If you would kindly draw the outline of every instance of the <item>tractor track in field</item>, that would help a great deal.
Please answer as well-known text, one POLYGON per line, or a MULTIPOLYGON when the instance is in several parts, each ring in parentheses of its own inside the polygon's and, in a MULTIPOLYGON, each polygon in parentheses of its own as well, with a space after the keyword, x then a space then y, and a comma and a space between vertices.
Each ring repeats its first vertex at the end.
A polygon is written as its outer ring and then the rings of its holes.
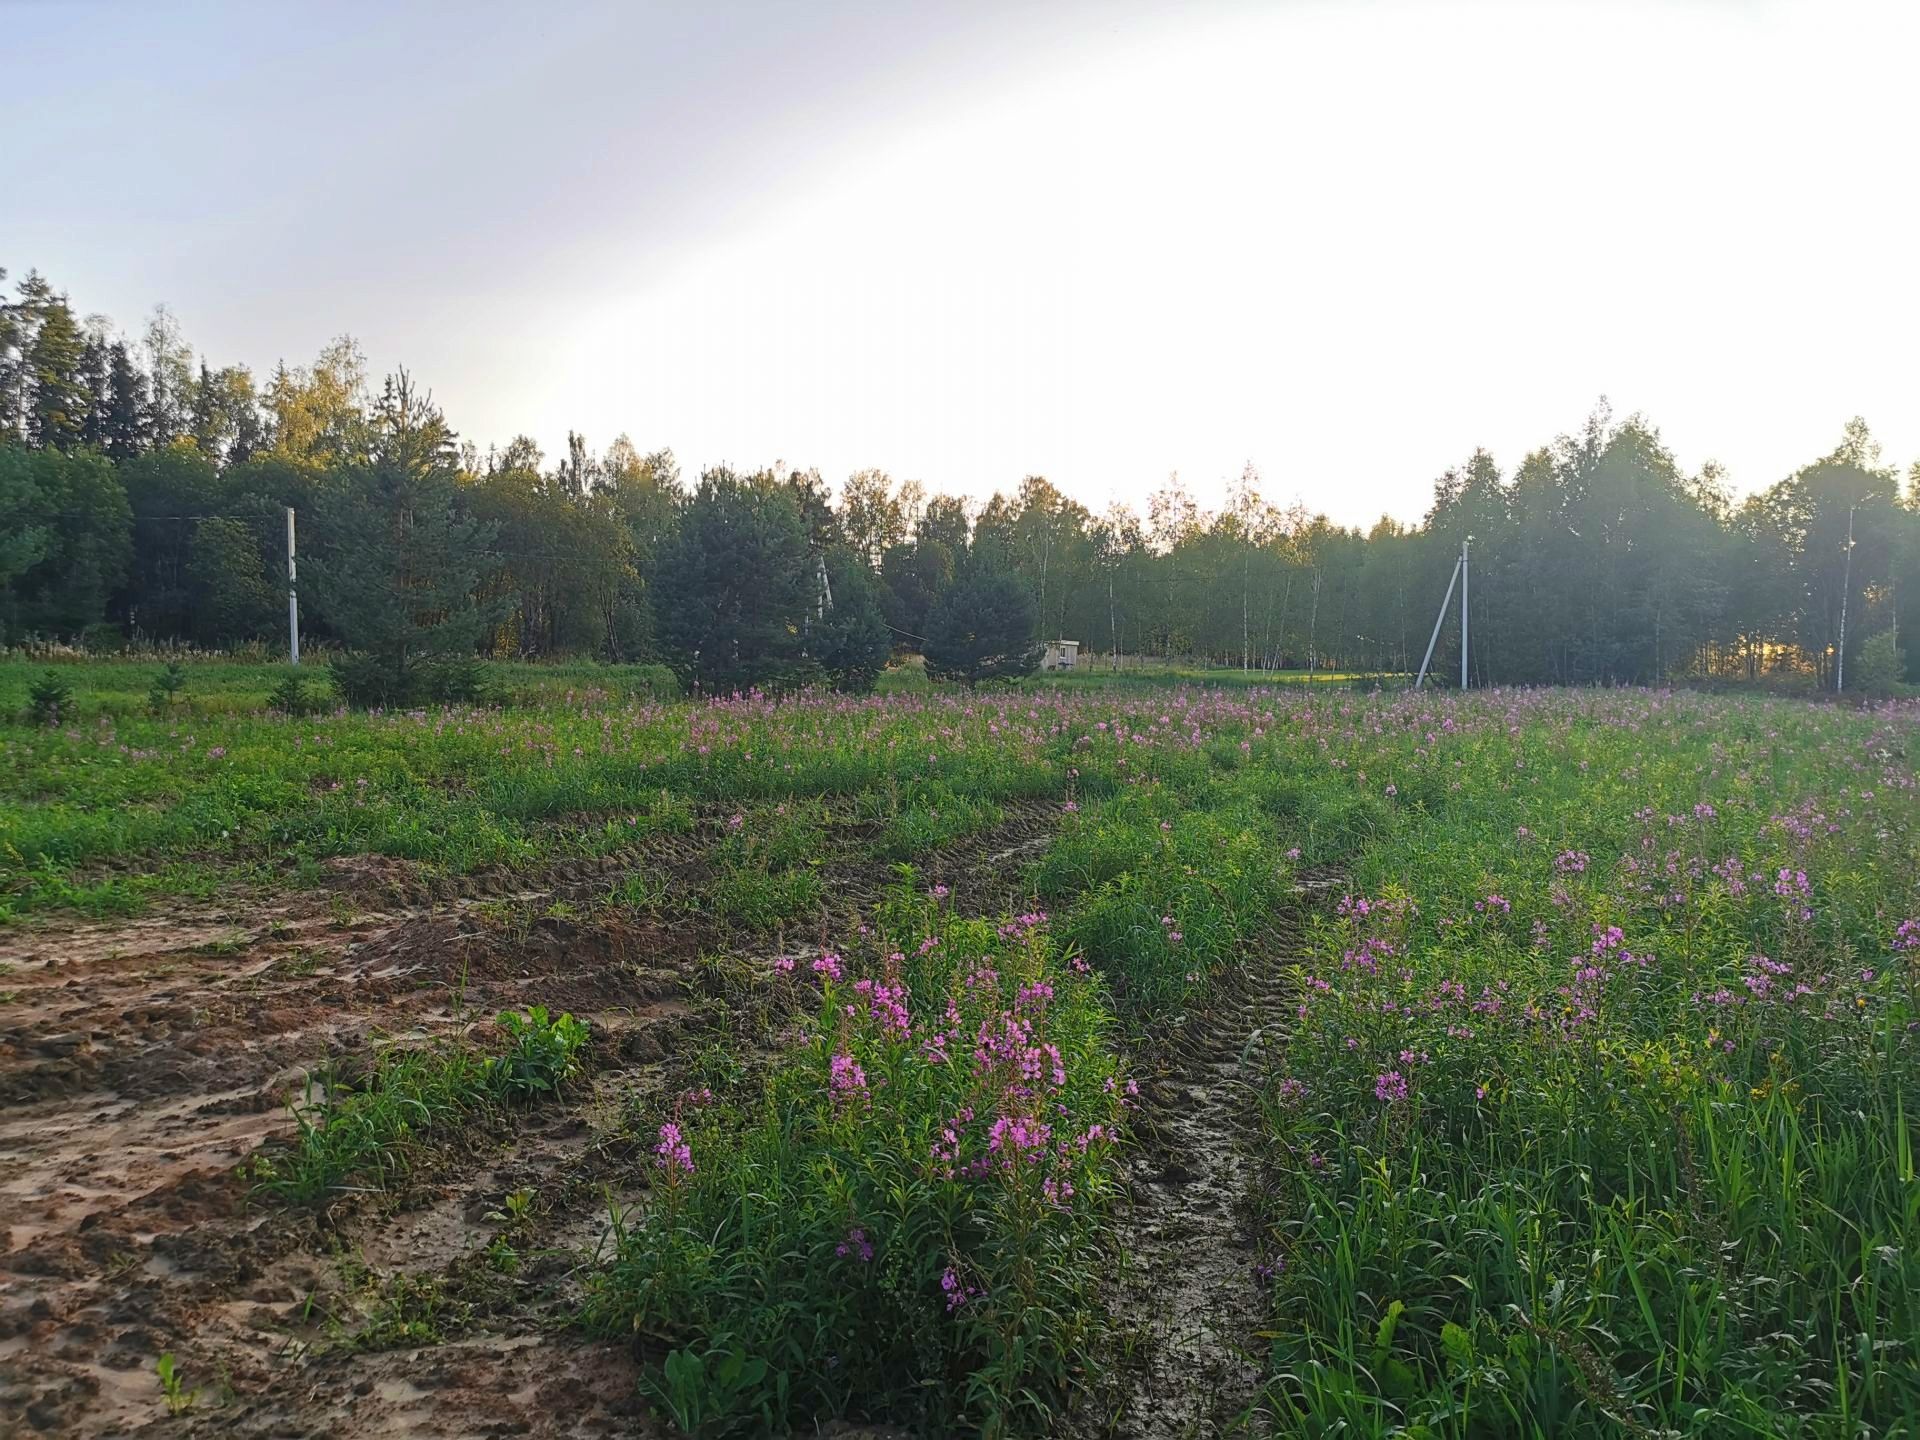
MULTIPOLYGON (((1120 1252, 1131 1259, 1118 1281, 1116 1301, 1124 1329, 1119 1376, 1122 1393, 1110 1406, 1104 1434, 1149 1440, 1182 1440, 1232 1433, 1255 1401, 1263 1364, 1255 1332, 1266 1314, 1249 1208, 1259 1177, 1259 1095, 1295 998, 1287 972, 1299 953, 1299 913, 1286 915, 1248 951, 1241 968, 1134 1060, 1141 1069, 1142 1108, 1135 1125, 1140 1139, 1127 1165, 1128 1200, 1119 1218, 1120 1252)), ((1337 881, 1313 877, 1297 887, 1304 906, 1337 881)))

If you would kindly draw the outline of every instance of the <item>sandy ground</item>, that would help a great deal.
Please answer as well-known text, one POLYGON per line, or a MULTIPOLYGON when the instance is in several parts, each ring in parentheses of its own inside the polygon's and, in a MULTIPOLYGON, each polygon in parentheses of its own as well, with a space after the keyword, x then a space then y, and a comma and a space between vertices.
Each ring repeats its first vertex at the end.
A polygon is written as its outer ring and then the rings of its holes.
MULTIPOLYGON (((727 1034, 734 1018, 712 981, 716 951, 748 966, 827 932, 877 895, 886 867, 850 866, 831 876, 833 908, 798 936, 730 937, 701 922, 662 923, 592 908, 591 900, 636 867, 657 867, 675 884, 699 883, 699 844, 584 863, 537 881, 485 875, 453 892, 421 885, 392 861, 340 865, 328 891, 264 901, 257 897, 114 924, 55 924, 0 933, 0 1437, 152 1434, 333 1437, 656 1434, 638 1395, 639 1361, 626 1346, 590 1340, 566 1325, 607 1230, 607 1205, 644 1198, 648 1159, 630 1124, 688 1051, 727 1034), (248 1162, 294 1131, 287 1102, 321 1063, 364 1064, 376 1048, 467 1031, 487 1041, 495 1011, 534 1003, 572 1012, 593 1024, 589 1073, 562 1099, 487 1121, 421 1150, 415 1170, 395 1192, 346 1195, 323 1212, 283 1207, 257 1194, 248 1162), (194 1400, 182 1414, 169 1414, 155 1366, 171 1353, 194 1400), (534 1197, 527 1217, 510 1225, 498 1218, 516 1190, 534 1197), (519 1257, 506 1274, 487 1250, 504 1233, 519 1257), (426 1332, 410 1334, 382 1323, 426 1314, 426 1332)), ((1046 820, 1023 811, 994 833, 924 861, 923 874, 968 888, 984 912, 1015 897, 1016 876, 1045 840, 1046 820)))

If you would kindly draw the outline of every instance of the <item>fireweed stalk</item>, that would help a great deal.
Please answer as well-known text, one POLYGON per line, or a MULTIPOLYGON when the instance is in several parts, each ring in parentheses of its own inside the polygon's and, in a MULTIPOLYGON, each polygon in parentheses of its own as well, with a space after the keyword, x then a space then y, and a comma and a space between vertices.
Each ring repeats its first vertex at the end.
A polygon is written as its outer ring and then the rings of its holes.
POLYGON ((725 1397, 728 1414, 771 1426, 853 1412, 961 1434, 1041 1429, 1096 1343, 1095 1281, 1102 1267, 1104 1218, 1115 1187, 1115 1149, 1134 1091, 1113 1061, 1110 1012, 1099 977, 1063 954, 1039 913, 996 922, 956 919, 939 898, 902 885, 859 942, 779 969, 772 983, 818 990, 807 1040, 782 1061, 759 1106, 678 1106, 659 1128, 655 1201, 618 1225, 617 1255, 593 1287, 588 1318, 605 1331, 645 1334, 700 1356, 736 1354, 765 1363, 759 1383, 725 1397))

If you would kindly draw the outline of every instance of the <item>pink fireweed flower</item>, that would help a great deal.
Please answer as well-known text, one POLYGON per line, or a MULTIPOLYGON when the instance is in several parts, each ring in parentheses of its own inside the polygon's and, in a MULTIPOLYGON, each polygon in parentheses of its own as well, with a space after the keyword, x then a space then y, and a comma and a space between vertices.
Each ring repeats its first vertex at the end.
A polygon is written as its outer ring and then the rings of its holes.
POLYGON ((671 1179, 683 1174, 691 1176, 695 1168, 691 1158, 690 1148, 683 1138, 680 1128, 675 1122, 665 1122, 658 1129, 658 1142, 654 1148, 656 1157, 655 1165, 671 1179))
MULTIPOLYGON (((906 991, 904 983, 877 983, 870 979, 862 979, 855 984, 856 996, 865 1001, 869 1018, 879 1022, 891 1038, 910 1039, 912 1026, 906 1003, 906 991)), ((847 1010, 850 1015, 856 1013, 856 1006, 848 1005, 847 1010)))
POLYGON ((1384 1104, 1389 1104, 1408 1099, 1408 1083, 1404 1075, 1396 1070, 1390 1070, 1379 1075, 1376 1079, 1374 1091, 1377 1100, 1384 1104))
POLYGON ((829 1087, 836 1104, 844 1100, 849 1100, 857 1096, 863 1099, 867 1097, 867 1078, 861 1065, 845 1052, 838 1052, 832 1058, 830 1064, 829 1087))
POLYGON ((874 1256, 874 1248, 868 1239, 865 1230, 858 1226, 849 1228, 843 1241, 836 1246, 835 1255, 843 1258, 852 1256, 863 1264, 870 1263, 874 1256))
POLYGON ((826 952, 812 962, 810 967, 815 974, 823 975, 836 982, 842 980, 844 974, 840 957, 830 952, 826 952))
POLYGON ((951 1314, 979 1295, 979 1291, 965 1284, 953 1267, 948 1267, 943 1273, 940 1283, 946 1302, 947 1313, 951 1314))

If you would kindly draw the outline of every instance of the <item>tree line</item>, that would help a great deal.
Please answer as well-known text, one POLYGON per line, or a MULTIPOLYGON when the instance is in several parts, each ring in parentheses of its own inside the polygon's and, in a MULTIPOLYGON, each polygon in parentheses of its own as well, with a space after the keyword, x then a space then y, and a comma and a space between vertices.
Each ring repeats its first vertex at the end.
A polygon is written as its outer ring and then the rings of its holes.
MULTIPOLYGON (((1471 535, 1474 683, 1657 683, 1676 678, 1788 678, 1833 687, 1845 658, 1848 688, 1914 679, 1899 641, 1902 597, 1920 597, 1920 463, 1903 483, 1860 420, 1847 423, 1834 450, 1738 503, 1717 466, 1686 474, 1648 421, 1598 407, 1581 426, 1502 470, 1484 449, 1440 475, 1421 523, 1345 528, 1302 506, 1270 503, 1250 465, 1209 512, 1173 477, 1140 513, 1118 504, 1096 513, 1036 475, 978 505, 865 469, 832 488, 815 468, 712 469, 684 478, 670 450, 643 452, 623 436, 597 452, 578 434, 551 460, 527 437, 485 451, 462 441, 404 371, 373 387, 355 342, 335 340, 308 366, 277 365, 266 379, 195 356, 164 308, 131 340, 30 272, 0 304, 0 640, 76 639, 93 648, 175 640, 216 647, 285 637, 285 510, 298 516, 303 633, 339 646, 335 675, 354 698, 396 704, 470 689, 476 658, 575 655, 670 664, 686 683, 709 689, 818 683, 866 689, 894 653, 919 651, 936 674, 970 680, 1031 670, 1043 638, 1077 638, 1099 664, 1148 655, 1265 670, 1407 672, 1418 666, 1462 541, 1471 535)), ((1438 675, 1458 674, 1458 626, 1448 621, 1434 656, 1438 675)))

